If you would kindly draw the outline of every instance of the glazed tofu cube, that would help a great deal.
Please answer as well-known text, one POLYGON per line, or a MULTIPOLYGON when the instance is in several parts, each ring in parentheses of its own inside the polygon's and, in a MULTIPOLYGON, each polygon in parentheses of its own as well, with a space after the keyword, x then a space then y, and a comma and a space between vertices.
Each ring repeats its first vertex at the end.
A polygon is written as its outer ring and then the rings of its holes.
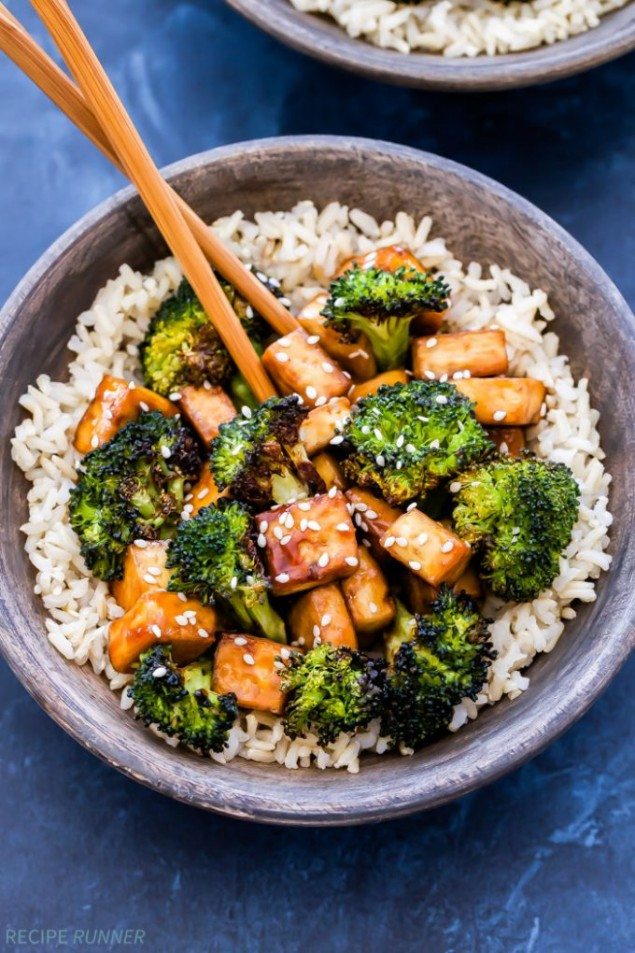
POLYGON ((262 363, 281 393, 286 394, 298 393, 307 406, 320 406, 327 403, 331 398, 345 395, 350 386, 350 380, 333 360, 319 345, 317 336, 309 336, 301 329, 278 339, 267 348, 262 357, 262 363))
POLYGON ((376 374, 376 362, 369 343, 366 337, 362 335, 353 343, 345 341, 337 331, 332 328, 325 326, 325 317, 321 314, 329 295, 325 291, 303 308, 297 319, 308 335, 318 337, 322 348, 356 379, 365 380, 376 374))
MULTIPOLYGON (((393 272, 402 267, 421 272, 426 270, 422 264, 410 251, 399 245, 391 245, 376 249, 364 255, 356 256, 347 260, 340 268, 339 274, 343 274, 347 270, 356 265, 364 269, 373 268, 393 272)), ((420 330, 437 330, 443 322, 445 312, 424 311, 415 317, 413 324, 420 330)))
POLYGON ((413 369, 415 377, 422 379, 438 379, 446 373, 451 379, 454 374, 469 371, 472 377, 491 377, 507 373, 509 364, 507 355, 505 333, 500 330, 484 330, 482 331, 450 333, 417 338, 412 341, 413 369))
POLYGON ((343 578, 353 573, 358 566, 357 545, 354 528, 342 492, 331 489, 328 493, 259 514, 257 524, 266 544, 264 551, 274 594, 285 595, 299 592, 343 578))
POLYGON ((312 460, 313 466, 324 483, 327 490, 335 487, 340 490, 344 490, 347 486, 347 482, 339 463, 330 453, 322 452, 315 456, 312 460))
POLYGON ((283 664, 279 661, 281 654, 289 651, 277 643, 267 639, 245 634, 224 634, 220 640, 214 657, 213 680, 213 690, 220 694, 232 692, 236 695, 238 705, 243 708, 270 712, 276 714, 282 713, 285 699, 280 686, 279 672, 283 664))
POLYGON ((355 384, 349 391, 348 396, 351 403, 355 403, 363 398, 373 394, 383 385, 406 384, 409 380, 408 376, 404 370, 398 369, 385 372, 369 380, 359 384, 355 384))
POLYGON ((519 455, 525 447, 526 443, 525 430, 520 427, 492 427, 487 429, 489 437, 493 441, 500 453, 515 457, 519 455))
POLYGON ((540 412, 546 393, 545 385, 540 381, 529 378, 471 378, 455 382, 458 389, 475 403, 475 416, 483 425, 524 426, 537 423, 540 418, 540 412))
POLYGON ((476 571, 472 565, 468 565, 460 577, 454 584, 453 588, 456 593, 464 593, 477 600, 482 597, 482 587, 480 579, 476 571))
POLYGON ((413 613, 420 614, 428 614, 432 603, 436 597, 438 590, 426 582, 420 577, 411 572, 404 573, 404 580, 405 596, 408 606, 413 613))
POLYGON ((356 631, 363 635, 373 634, 385 628, 393 621, 395 614, 395 606, 385 576, 377 563, 365 547, 361 546, 358 552, 359 566, 353 575, 341 582, 342 592, 356 631))
POLYGON ((169 417, 177 414, 177 409, 170 401, 139 385, 131 387, 127 381, 110 375, 105 375, 99 385, 93 398, 78 425, 74 440, 75 449, 83 454, 106 443, 127 423, 137 418, 142 411, 157 410, 169 417))
POLYGON ((218 434, 220 425, 233 419, 236 415, 236 411, 232 402, 225 392, 219 386, 213 386, 209 388, 201 387, 186 386, 181 389, 180 407, 186 419, 196 431, 203 442, 208 445, 218 434))
POLYGON ((368 491, 357 487, 353 487, 346 491, 346 497, 354 509, 353 520, 355 524, 369 542, 373 553, 381 562, 388 558, 387 554, 381 543, 390 526, 402 515, 400 510, 391 506, 382 499, 375 496, 368 491))
POLYGON ((141 654, 156 643, 171 643, 174 662, 180 665, 194 660, 211 646, 217 626, 216 612, 193 599, 181 600, 177 593, 162 591, 146 593, 120 618, 110 624, 108 651, 112 665, 118 672, 129 672, 141 654))
POLYGON ((289 622, 294 642, 304 649, 311 649, 315 643, 325 642, 335 646, 346 646, 357 649, 357 640, 353 623, 343 596, 338 584, 333 584, 316 587, 303 595, 295 602, 289 614, 289 622))
POLYGON ((349 400, 345 396, 332 399, 322 406, 313 408, 307 415, 300 428, 300 440, 304 445, 307 453, 310 457, 329 445, 330 441, 341 433, 350 415, 351 406, 349 400))
POLYGON ((415 508, 401 515, 389 528, 382 540, 383 547, 396 559, 432 586, 437 587, 443 582, 451 584, 457 581, 464 571, 472 555, 471 547, 443 525, 432 520, 419 510, 415 508))
POLYGON ((133 543, 127 549, 125 554, 122 579, 114 581, 111 585, 112 594, 120 606, 126 611, 132 608, 139 598, 147 592, 167 589, 170 573, 166 566, 168 541, 150 541, 140 540, 139 543, 133 543))
POLYGON ((195 484, 187 498, 187 502, 191 508, 190 516, 194 516, 202 509, 207 506, 214 504, 222 497, 227 495, 226 491, 220 491, 217 486, 209 466, 205 466, 199 481, 195 484))

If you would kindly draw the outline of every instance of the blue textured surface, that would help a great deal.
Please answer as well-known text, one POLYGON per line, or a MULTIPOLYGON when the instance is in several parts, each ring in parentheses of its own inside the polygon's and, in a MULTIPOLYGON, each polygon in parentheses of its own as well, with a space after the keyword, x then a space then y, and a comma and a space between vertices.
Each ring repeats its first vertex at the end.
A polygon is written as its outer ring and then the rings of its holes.
MULTIPOLYGON (((0 666, 3 863, 0 878, 0 945, 5 926, 85 929, 127 927, 145 930, 145 948, 158 951, 385 951, 541 951, 627 951, 635 948, 633 834, 635 825, 633 727, 635 711, 632 661, 586 717, 546 753, 510 777, 445 809, 380 826, 327 832, 272 829, 212 817, 161 798, 108 769, 73 742, 42 713, 4 667, 0 666)), ((107 0, 75 0, 75 8, 160 164, 220 143, 281 133, 328 132, 394 139, 457 159, 500 179, 552 214, 596 256, 631 302, 635 304, 635 69, 634 56, 547 88, 496 95, 448 97, 382 87, 327 69, 288 51, 249 27, 217 0, 107 0)), ((41 251, 78 217, 120 185, 119 177, 6 61, 0 61, 0 236, 3 254, 0 297, 4 298, 41 251)), ((43 34, 24 2, 9 4, 41 38, 43 34)))

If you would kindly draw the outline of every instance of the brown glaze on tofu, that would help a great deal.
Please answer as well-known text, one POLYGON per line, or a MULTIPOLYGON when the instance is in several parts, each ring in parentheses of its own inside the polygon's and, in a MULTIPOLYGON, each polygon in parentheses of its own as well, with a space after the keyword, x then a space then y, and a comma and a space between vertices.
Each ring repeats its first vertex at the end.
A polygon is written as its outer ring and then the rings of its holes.
POLYGON ((294 642, 307 651, 317 642, 324 642, 336 646, 346 646, 357 649, 357 640, 354 626, 339 584, 333 583, 328 585, 317 587, 300 596, 291 609, 288 619, 294 642))
POLYGON ((397 369, 384 372, 369 380, 359 384, 355 384, 349 391, 348 396, 351 403, 355 403, 363 398, 374 394, 382 385, 407 384, 409 379, 405 371, 401 369, 397 369))
POLYGON ((363 635, 373 634, 387 627, 393 621, 395 614, 395 605, 386 579, 378 564, 365 547, 361 546, 358 551, 359 567, 353 575, 341 582, 342 592, 356 631, 363 635))
POLYGON ((309 407, 320 406, 332 398, 344 396, 350 387, 350 380, 336 363, 319 345, 317 337, 310 336, 303 330, 297 330, 273 342, 265 351, 262 357, 262 363, 281 393, 286 395, 295 393, 301 396, 304 403, 309 407))
POLYGON ((281 714, 283 710, 285 697, 281 689, 279 671, 281 667, 279 660, 282 651, 287 651, 278 643, 267 639, 246 634, 223 634, 219 641, 214 658, 213 679, 213 690, 219 694, 234 692, 239 707, 281 714))
POLYGON ((344 397, 332 398, 332 399, 322 406, 313 408, 308 414, 301 425, 299 435, 308 455, 312 456, 329 445, 330 441, 339 434, 350 416, 351 406, 349 400, 344 397))
POLYGON ((309 336, 316 335, 322 348, 356 379, 365 380, 376 374, 376 362, 369 343, 366 337, 362 334, 354 343, 346 342, 336 330, 325 325, 325 318, 321 313, 328 298, 328 292, 322 292, 304 307, 298 316, 298 321, 309 336))
POLYGON ((471 378, 454 382, 458 390, 475 403, 475 416, 480 423, 489 426, 524 426, 537 423, 540 418, 540 412, 546 393, 545 385, 540 381, 530 378, 471 378))
POLYGON ((324 451, 316 455, 311 461, 327 490, 335 487, 341 490, 345 490, 348 484, 341 467, 338 461, 329 453, 324 451))
POLYGON ((381 498, 377 497, 367 490, 356 487, 352 487, 346 491, 346 496, 349 502, 355 509, 353 516, 353 521, 363 535, 370 543, 371 552, 381 561, 385 561, 389 557, 381 542, 388 529, 399 517, 402 511, 388 504, 381 498))
POLYGON ((526 442, 526 438, 524 429, 520 427, 492 427, 487 429, 488 434, 496 446, 500 453, 514 457, 519 456, 521 452, 525 449, 526 442))
POLYGON ((401 515, 389 528, 382 540, 382 545, 392 556, 433 587, 438 587, 443 581, 453 585, 463 573, 472 555, 471 547, 442 524, 434 521, 415 508, 401 515))
POLYGON ((273 590, 276 595, 286 595, 299 592, 343 578, 352 574, 358 566, 357 540, 344 495, 332 489, 327 493, 262 513, 256 517, 256 523, 266 542, 264 553, 273 590))
POLYGON ((450 379, 456 373, 469 371, 472 377, 491 377, 507 373, 509 367, 504 332, 500 330, 484 330, 441 334, 416 338, 412 342, 413 370, 415 377, 422 379, 438 379, 445 373, 450 379))
POLYGON ((220 425, 230 421, 236 416, 236 411, 232 402, 226 393, 218 386, 196 388, 190 385, 181 388, 180 407, 186 419, 196 431, 203 442, 209 445, 218 434, 220 425))
POLYGON ((122 579, 113 581, 111 585, 112 594, 120 606, 126 611, 132 608, 139 598, 147 592, 167 589, 170 573, 166 566, 168 541, 156 540, 158 541, 143 541, 141 546, 134 543, 127 547, 124 559, 122 579))
POLYGON ((105 375, 98 386, 93 399, 86 410, 78 425, 74 440, 74 446, 77 451, 84 454, 108 442, 124 425, 138 417, 142 412, 156 410, 167 416, 177 415, 177 408, 168 400, 141 386, 130 387, 128 381, 109 375, 105 375))

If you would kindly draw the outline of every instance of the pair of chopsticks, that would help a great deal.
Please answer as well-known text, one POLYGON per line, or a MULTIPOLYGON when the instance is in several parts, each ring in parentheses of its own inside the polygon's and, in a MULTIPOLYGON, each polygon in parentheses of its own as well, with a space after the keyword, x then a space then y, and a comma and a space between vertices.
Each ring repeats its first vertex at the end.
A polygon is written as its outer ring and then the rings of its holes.
POLYGON ((52 36, 77 85, 56 65, 5 6, 0 2, 0 48, 78 127, 135 186, 165 241, 177 259, 213 325, 256 397, 261 401, 277 394, 244 329, 211 269, 210 264, 243 295, 277 332, 285 334, 299 327, 296 320, 259 280, 221 241, 163 179, 102 66, 65 0, 31 0, 33 5, 52 36))

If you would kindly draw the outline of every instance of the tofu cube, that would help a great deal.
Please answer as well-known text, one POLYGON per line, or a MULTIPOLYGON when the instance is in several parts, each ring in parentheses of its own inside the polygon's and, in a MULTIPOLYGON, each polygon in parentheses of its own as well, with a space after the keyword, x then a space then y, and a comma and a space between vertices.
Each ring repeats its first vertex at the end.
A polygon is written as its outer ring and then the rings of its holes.
POLYGON ((177 593, 162 591, 146 593, 120 618, 110 624, 108 649, 110 660, 114 668, 120 672, 130 672, 139 655, 156 643, 171 643, 173 660, 179 665, 191 662, 211 647, 217 626, 216 612, 193 599, 181 600, 177 593))
POLYGON ((289 614, 289 623, 294 642, 304 649, 311 649, 316 643, 323 642, 336 646, 346 646, 357 649, 357 640, 354 626, 343 596, 338 584, 334 583, 324 586, 319 586, 307 592, 296 601, 289 614))
POLYGON ((422 379, 438 379, 445 373, 450 379, 456 372, 469 371, 472 377, 490 377, 508 373, 508 363, 505 334, 502 330, 483 330, 441 334, 417 338, 412 341, 413 370, 416 377, 422 379))
POLYGON ((525 447, 526 443, 525 430, 521 427, 491 427, 486 429, 489 436, 496 446, 500 453, 515 457, 519 455, 525 447))
POLYGON ((353 487, 346 491, 346 496, 349 502, 354 508, 353 521, 364 537, 369 541, 371 550, 380 561, 384 561, 389 558, 386 551, 382 545, 382 540, 389 528, 401 515, 401 511, 368 491, 357 487, 353 487))
POLYGON ((362 399, 375 393, 381 385, 407 384, 409 379, 405 371, 400 369, 385 372, 367 381, 357 384, 350 388, 348 395, 350 402, 354 403, 362 399))
POLYGON ((358 566, 357 542, 353 525, 342 493, 331 489, 328 493, 262 513, 256 519, 257 525, 266 542, 265 555, 273 591, 277 595, 286 595, 303 591, 351 575, 358 566))
MULTIPOLYGON (((412 612, 423 614, 429 613, 431 604, 437 596, 438 590, 410 571, 405 578, 405 585, 408 604, 412 612)), ((479 577, 470 564, 451 588, 457 593, 465 593, 475 599, 480 599, 482 595, 482 589, 479 577)))
POLYGON ((338 461, 329 452, 321 452, 312 459, 313 466, 324 483, 327 490, 335 487, 340 490, 344 490, 348 484, 341 467, 338 461))
POLYGON ((223 634, 215 651, 213 674, 213 690, 220 694, 232 692, 236 695, 238 705, 243 708, 270 712, 274 714, 281 714, 284 707, 285 697, 281 689, 279 671, 283 663, 278 661, 282 653, 290 651, 279 644, 267 639, 245 634, 223 634))
POLYGON ((387 581, 378 564, 363 545, 358 551, 359 567, 353 575, 341 582, 342 592, 356 631, 363 635, 373 634, 387 627, 395 618, 395 605, 390 593, 387 581))
POLYGON ((218 434, 220 425, 232 420, 236 415, 236 411, 232 402, 225 392, 219 386, 213 386, 209 388, 201 387, 186 386, 181 389, 180 407, 186 419, 196 431, 203 442, 208 445, 218 434))
POLYGON ((128 546, 124 559, 122 579, 114 581, 111 585, 112 594, 120 606, 127 611, 132 608, 139 598, 147 592, 167 589, 170 573, 166 566, 168 541, 141 541, 141 546, 134 543, 128 546))
POLYGON ((177 408, 168 400, 141 386, 130 387, 128 381, 109 375, 105 375, 99 385, 77 428, 74 440, 74 446, 77 451, 84 454, 108 442, 127 423, 137 418, 142 411, 157 410, 167 416, 177 415, 177 408))
POLYGON ((457 581, 465 569, 472 555, 471 547, 442 524, 434 521, 416 508, 401 515, 389 528, 382 540, 383 547, 396 559, 432 586, 437 587, 443 582, 451 584, 457 581))
POLYGON ((346 422, 350 416, 351 406, 347 398, 342 397, 332 399, 322 406, 313 408, 305 418, 300 428, 300 440, 304 445, 307 453, 310 457, 329 445, 330 441, 342 431, 346 422))
POLYGON ((366 337, 362 334, 354 343, 346 342, 336 330, 325 325, 325 318, 321 313, 328 298, 328 292, 322 292, 312 301, 304 307, 298 316, 298 321, 309 336, 317 336, 322 348, 356 379, 365 380, 375 375, 377 370, 376 362, 369 343, 366 337))
POLYGON ((489 426, 525 426, 537 423, 540 418, 540 412, 546 393, 545 385, 540 381, 529 378, 469 378, 455 382, 457 389, 475 403, 475 416, 480 423, 489 426))
POLYGON ((301 396, 305 404, 311 407, 320 406, 332 398, 345 395, 350 386, 350 380, 333 360, 319 345, 317 341, 302 330, 297 330, 273 342, 265 351, 262 357, 262 363, 281 393, 286 395, 295 393, 301 396))

